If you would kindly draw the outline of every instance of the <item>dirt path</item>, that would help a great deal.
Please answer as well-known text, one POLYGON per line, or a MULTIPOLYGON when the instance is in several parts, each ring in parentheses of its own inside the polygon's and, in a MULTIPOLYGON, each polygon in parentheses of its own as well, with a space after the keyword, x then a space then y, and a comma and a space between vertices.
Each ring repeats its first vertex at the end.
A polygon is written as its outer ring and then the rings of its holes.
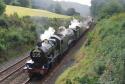
MULTIPOLYGON (((70 49, 68 53, 67 53, 59 64, 53 69, 51 73, 47 75, 48 76, 44 78, 46 79, 39 81, 35 82, 31 82, 31 84, 55 84, 56 79, 61 75, 64 71, 65 70, 69 67, 71 67, 75 62, 74 60, 74 56, 80 49, 85 42, 87 38, 87 34, 85 34, 75 45, 74 47, 70 49)), ((87 32, 89 32, 93 29, 91 29, 87 32)))

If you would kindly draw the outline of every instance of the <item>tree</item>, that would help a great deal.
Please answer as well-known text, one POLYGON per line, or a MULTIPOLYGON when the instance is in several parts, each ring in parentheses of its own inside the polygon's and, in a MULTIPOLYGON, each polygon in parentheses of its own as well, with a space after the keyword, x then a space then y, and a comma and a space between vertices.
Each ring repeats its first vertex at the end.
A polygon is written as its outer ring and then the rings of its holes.
POLYGON ((73 8, 68 8, 66 12, 66 15, 72 16, 73 15, 80 15, 80 13, 77 13, 75 9, 73 8))
POLYGON ((55 5, 53 4, 51 4, 47 9, 52 12, 55 12, 55 5))
POLYGON ((63 9, 62 8, 60 4, 58 3, 56 4, 55 5, 55 13, 57 13, 61 14, 63 9))
POLYGON ((16 0, 12 0, 10 4, 16 6, 20 6, 20 3, 16 0))
POLYGON ((102 11, 101 9, 99 14, 100 18, 102 18, 107 16, 111 16, 118 13, 123 12, 124 9, 123 8, 122 4, 117 1, 113 0, 115 1, 109 1, 109 4, 106 4, 105 7, 103 7, 102 11))
POLYGON ((2 15, 4 13, 5 9, 6 6, 2 0, 0 0, 0 15, 2 15))
POLYGON ((7 4, 9 4, 13 1, 11 0, 5 0, 3 1, 7 4))
POLYGON ((20 4, 20 6, 27 7, 31 7, 31 0, 18 0, 18 1, 20 4))
POLYGON ((92 4, 91 8, 91 12, 93 16, 94 17, 98 19, 103 19, 101 18, 109 17, 113 15, 118 13, 123 12, 125 11, 124 9, 125 5, 124 7, 125 1, 121 0, 92 0, 91 4, 92 4))

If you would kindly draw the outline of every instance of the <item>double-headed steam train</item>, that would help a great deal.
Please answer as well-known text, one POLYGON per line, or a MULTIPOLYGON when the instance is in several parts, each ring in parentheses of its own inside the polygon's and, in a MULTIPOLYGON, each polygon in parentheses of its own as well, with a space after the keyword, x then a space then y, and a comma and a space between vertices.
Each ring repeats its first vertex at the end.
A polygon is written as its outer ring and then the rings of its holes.
POLYGON ((90 28, 91 28, 91 27, 93 23, 93 19, 91 18, 87 19, 87 20, 83 22, 78 22, 80 23, 75 25, 75 26, 71 26, 72 25, 74 25, 74 23, 72 22, 70 26, 69 26, 70 27, 66 29, 66 28, 62 26, 63 27, 59 27, 58 31, 57 31, 48 39, 46 39, 38 43, 36 47, 30 52, 30 56, 31 60, 28 60, 25 65, 24 70, 28 73, 29 77, 31 77, 36 74, 44 75, 51 69, 55 62, 60 61, 66 51, 81 37, 85 32, 86 31, 90 28))

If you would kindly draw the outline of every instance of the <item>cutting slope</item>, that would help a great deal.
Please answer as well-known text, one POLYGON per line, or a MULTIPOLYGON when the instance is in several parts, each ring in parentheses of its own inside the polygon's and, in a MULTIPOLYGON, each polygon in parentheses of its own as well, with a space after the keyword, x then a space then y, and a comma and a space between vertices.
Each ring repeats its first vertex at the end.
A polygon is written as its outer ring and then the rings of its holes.
POLYGON ((42 17, 55 18, 68 18, 69 16, 62 15, 50 12, 45 10, 41 10, 28 8, 23 7, 13 6, 7 5, 6 10, 6 12, 5 12, 7 15, 11 15, 15 13, 16 13, 20 16, 38 16, 42 17))

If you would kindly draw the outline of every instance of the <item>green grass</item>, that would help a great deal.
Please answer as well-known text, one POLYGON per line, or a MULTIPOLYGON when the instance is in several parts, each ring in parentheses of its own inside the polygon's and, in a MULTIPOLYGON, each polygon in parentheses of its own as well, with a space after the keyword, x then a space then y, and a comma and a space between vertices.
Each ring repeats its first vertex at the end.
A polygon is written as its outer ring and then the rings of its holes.
POLYGON ((67 16, 59 14, 54 13, 44 10, 34 9, 22 7, 15 6, 7 5, 6 9, 5 14, 10 15, 15 14, 13 13, 17 13, 19 16, 23 17, 21 16, 38 16, 42 17, 55 18, 69 18, 69 16, 67 16))

